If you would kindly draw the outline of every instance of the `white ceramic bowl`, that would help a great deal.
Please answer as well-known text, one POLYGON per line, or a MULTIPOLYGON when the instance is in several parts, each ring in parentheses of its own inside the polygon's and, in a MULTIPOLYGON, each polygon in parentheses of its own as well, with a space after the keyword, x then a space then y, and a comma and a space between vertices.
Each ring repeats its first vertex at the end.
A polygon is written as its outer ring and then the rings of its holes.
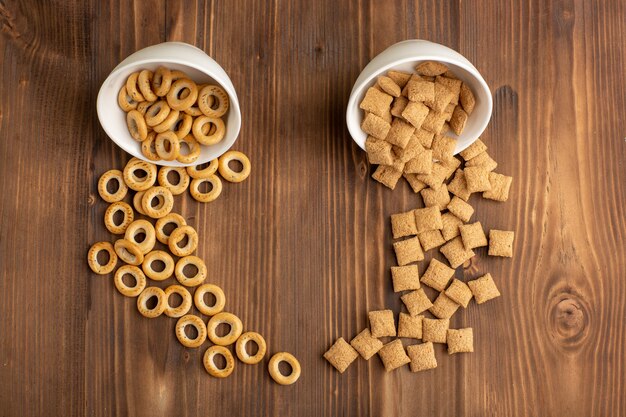
MULTIPOLYGON (((220 156, 230 148, 238 137, 241 125, 241 116, 239 104, 236 92, 230 79, 222 67, 214 60, 201 50, 192 45, 179 42, 166 42, 141 49, 124 59, 110 74, 101 86, 97 99, 97 111, 100 122, 107 135, 119 146, 132 155, 143 160, 148 160, 141 153, 140 144, 130 136, 126 123, 126 113, 118 106, 117 99, 119 91, 125 83, 126 79, 131 73, 144 69, 154 70, 162 65, 172 69, 185 71, 196 83, 210 83, 220 85, 228 94, 230 101, 230 106, 225 120, 226 130, 224 138, 217 144, 209 146, 202 146, 201 154, 193 165, 205 163, 220 156)), ((157 164, 168 166, 182 166, 189 165, 174 161, 158 161, 157 164)))
MULTIPOLYGON (((482 134, 490 119, 493 105, 491 93, 488 86, 476 68, 462 55, 446 46, 423 40, 409 40, 393 44, 370 61, 356 80, 347 105, 346 120, 349 131, 355 142, 364 149, 367 135, 361 130, 360 126, 363 119, 363 111, 358 107, 368 88, 375 84, 377 76, 385 74, 389 70, 399 70, 413 73, 416 65, 421 62, 433 60, 445 63, 455 75, 470 87, 476 98, 476 105, 466 124, 464 131, 458 138, 455 154, 463 150, 473 143, 482 134)), ((451 130, 448 135, 456 136, 451 130)))

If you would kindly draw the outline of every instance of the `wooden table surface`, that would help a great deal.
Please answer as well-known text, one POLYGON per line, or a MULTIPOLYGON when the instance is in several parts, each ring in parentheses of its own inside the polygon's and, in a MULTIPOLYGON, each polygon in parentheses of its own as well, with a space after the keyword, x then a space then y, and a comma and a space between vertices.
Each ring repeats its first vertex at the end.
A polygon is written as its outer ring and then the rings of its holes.
POLYGON ((623 208, 626 202, 626 86, 626 6, 624 2, 571 0, 502 2, 422 1, 117 1, 4 1, 0 1, 0 223, 0 416, 92 415, 97 416, 250 416, 255 415, 372 416, 626 416, 626 219, 623 208), (358 360, 341 376, 321 356, 339 335, 349 340, 367 325, 367 311, 385 308, 401 311, 399 295, 392 292, 389 267, 394 264, 388 215, 423 204, 405 183, 392 192, 374 181, 364 153, 350 140, 343 115, 353 82, 369 60, 394 42, 413 38, 429 39, 461 51, 482 73, 493 93, 494 113, 483 138, 499 165, 498 171, 514 177, 510 200, 503 204, 471 197, 483 227, 516 230, 514 259, 489 259, 482 248, 468 267, 459 269, 456 276, 465 280, 490 271, 503 296, 482 306, 473 305, 453 316, 452 327, 474 327, 475 353, 450 356, 437 345, 438 369, 413 375, 408 368, 386 374, 378 357, 358 360), (270 353, 284 350, 294 353, 302 362, 302 376, 294 386, 275 385, 267 373, 267 359, 259 366, 238 365, 228 380, 212 379, 201 366, 202 350, 183 349, 174 336, 174 318, 145 319, 137 313, 134 301, 119 295, 110 277, 91 274, 86 261, 87 249, 96 241, 113 239, 101 221, 106 205, 97 195, 97 179, 106 169, 121 168, 130 157, 110 141, 98 123, 95 106, 99 85, 121 60, 139 48, 169 40, 185 41, 203 49, 227 70, 238 92, 244 120, 236 148, 250 155, 254 170, 246 183, 226 185, 221 197, 212 204, 198 204, 187 195, 176 198, 176 207, 200 233, 199 255, 207 261, 210 281, 225 289, 228 310, 240 315, 246 327, 265 335, 270 353))

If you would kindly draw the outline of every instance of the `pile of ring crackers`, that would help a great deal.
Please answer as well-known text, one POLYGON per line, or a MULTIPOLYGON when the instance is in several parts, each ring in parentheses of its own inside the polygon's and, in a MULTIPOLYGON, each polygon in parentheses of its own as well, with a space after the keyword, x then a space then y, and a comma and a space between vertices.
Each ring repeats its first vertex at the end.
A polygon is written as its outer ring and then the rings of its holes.
MULTIPOLYGON (((119 259, 124 264, 115 271, 113 282, 118 291, 126 297, 135 298, 138 312, 149 319, 164 315, 176 319, 175 336, 184 347, 199 348, 208 340, 212 343, 203 354, 203 365, 207 372, 214 377, 225 378, 234 371, 235 361, 230 346, 234 345, 235 354, 243 364, 257 364, 263 360, 267 350, 265 340, 259 333, 251 331, 244 332, 244 324, 235 314, 224 311, 226 300, 224 292, 217 285, 205 282, 209 276, 205 262, 195 254, 199 239, 197 232, 180 214, 173 212, 174 196, 182 194, 190 186, 192 195, 197 201, 206 202, 215 200, 221 191, 221 182, 216 172, 229 182, 242 182, 250 174, 250 161, 241 152, 229 151, 203 168, 197 166, 184 168, 162 167, 157 171, 156 165, 133 157, 122 170, 109 170, 99 178, 98 191, 103 200, 110 204, 105 213, 104 225, 113 235, 121 235, 114 243, 106 242, 95 243, 88 252, 89 267, 97 274, 110 274, 115 270, 119 259), (242 165, 242 170, 236 173, 227 163, 237 159, 242 165), (201 192, 200 183, 210 181, 214 188, 208 192, 201 192), (226 335, 218 335, 217 327, 224 323, 230 328, 226 335), (171 303, 171 295, 178 295, 183 301, 174 307, 171 303), (252 355, 245 348, 251 341, 256 345, 257 351, 252 355), (216 356, 223 357, 226 366, 218 366, 215 361, 216 356), (211 294, 216 301, 207 303, 204 297, 211 294), (108 262, 100 259, 102 251, 108 255, 108 262), (196 329, 193 337, 187 334, 189 328, 196 329), (163 289, 154 283, 168 284, 163 289), (135 192, 131 199, 129 189, 135 192)), ((286 352, 277 352, 268 362, 269 373, 278 384, 287 385, 294 383, 300 376, 300 364, 294 356, 286 352), (292 367, 289 376, 279 372, 280 362, 286 362, 292 367)))
POLYGON ((391 70, 368 90, 360 106, 365 112, 362 128, 368 135, 365 148, 369 162, 378 166, 372 177, 393 190, 401 176, 406 179, 415 193, 421 194, 424 206, 390 216, 397 266, 390 267, 394 292, 399 292, 406 311, 396 316, 392 310, 369 311, 369 326, 357 334, 348 344, 341 336, 323 356, 342 374, 359 355, 368 361, 377 352, 387 372, 409 364, 413 373, 438 367, 433 344, 445 344, 449 354, 473 352, 473 328, 450 328, 450 319, 459 308, 469 308, 472 298, 478 306, 501 295, 490 273, 466 281, 455 277, 455 270, 474 258, 476 248, 487 247, 488 256, 513 257, 514 232, 492 229, 486 234, 480 222, 473 219, 474 209, 468 202, 473 194, 481 193, 482 198, 502 202, 507 201, 513 177, 494 172, 498 165, 488 154, 486 145, 479 139, 460 153, 462 161, 454 156, 456 138, 445 134, 450 131, 460 135, 476 103, 471 89, 455 76, 443 63, 430 61, 419 64, 413 74, 391 70), (421 274, 419 265, 425 258, 425 253, 438 248, 445 262, 432 258, 421 274), (401 339, 419 340, 423 343, 410 343, 405 347, 401 339))

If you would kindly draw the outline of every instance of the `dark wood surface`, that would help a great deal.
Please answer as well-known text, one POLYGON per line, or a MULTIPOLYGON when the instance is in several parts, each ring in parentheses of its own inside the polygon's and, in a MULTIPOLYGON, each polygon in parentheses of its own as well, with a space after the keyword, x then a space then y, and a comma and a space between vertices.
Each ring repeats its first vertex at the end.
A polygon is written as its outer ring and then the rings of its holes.
POLYGON ((529 1, 509 2, 411 1, 114 1, 1 1, 0 11, 0 416, 92 415, 97 416, 215 415, 408 416, 622 416, 626 414, 626 180, 626 84, 626 5, 620 1, 529 1), (438 346, 439 369, 414 375, 406 368, 386 375, 378 358, 357 361, 341 376, 322 359, 322 354, 339 335, 349 340, 367 324, 367 311, 386 307, 400 311, 400 299, 391 289, 389 266, 394 265, 388 215, 417 206, 420 200, 403 184, 392 192, 370 179, 365 155, 349 138, 343 115, 353 82, 367 61, 391 44, 409 38, 423 38, 448 45, 466 55, 483 74, 494 94, 494 114, 484 138, 502 173, 514 176, 510 201, 504 204, 471 199, 484 227, 516 230, 514 259, 487 259, 484 249, 458 277, 470 278, 487 271, 494 276, 504 296, 490 303, 456 313, 452 325, 474 327, 475 354, 449 356, 438 346), (96 180, 103 171, 122 167, 129 157, 109 140, 97 121, 95 104, 98 87, 116 64, 137 49, 167 40, 184 41, 199 46, 224 66, 238 91, 244 121, 236 148, 250 155, 254 172, 244 184, 227 185, 217 202, 201 206, 187 195, 176 200, 176 207, 200 233, 199 252, 209 266, 209 279, 226 290, 228 309, 241 316, 246 328, 260 331, 266 337, 270 353, 286 349, 302 361, 302 378, 290 388, 276 385, 269 377, 265 366, 238 365, 230 379, 213 379, 201 368, 201 350, 186 350, 175 340, 173 319, 146 320, 138 314, 133 301, 117 294, 110 277, 91 274, 85 257, 91 242, 112 239, 101 222, 106 205, 97 197, 96 180))

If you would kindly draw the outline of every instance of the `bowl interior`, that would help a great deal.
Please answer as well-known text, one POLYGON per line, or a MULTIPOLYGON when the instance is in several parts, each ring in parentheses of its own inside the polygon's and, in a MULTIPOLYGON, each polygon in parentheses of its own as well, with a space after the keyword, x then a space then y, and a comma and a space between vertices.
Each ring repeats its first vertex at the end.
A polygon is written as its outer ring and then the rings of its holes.
POLYGON ((133 139, 130 135, 126 123, 126 113, 118 106, 117 99, 119 91, 125 83, 128 76, 134 72, 146 69, 154 71, 161 65, 173 70, 180 70, 189 75, 192 80, 199 84, 211 83, 221 86, 229 95, 229 109, 224 118, 226 129, 224 138, 217 144, 208 146, 202 145, 199 158, 192 164, 184 164, 177 161, 149 161, 159 165, 170 166, 182 166, 202 164, 218 157, 227 151, 235 141, 239 133, 241 122, 241 117, 237 99, 233 92, 216 78, 207 70, 200 70, 190 64, 182 63, 178 61, 163 59, 154 59, 129 64, 115 69, 103 83, 99 92, 97 106, 99 119, 103 128, 109 137, 119 146, 127 152, 140 159, 147 160, 141 152, 141 144, 133 139))
POLYGON ((457 143, 455 154, 459 153, 473 143, 485 129, 491 116, 492 108, 492 101, 491 94, 486 83, 473 67, 471 68, 463 63, 441 56, 443 57, 422 57, 418 59, 409 59, 396 62, 378 68, 360 85, 355 87, 350 98, 347 111, 347 122, 352 137, 359 146, 364 149, 367 136, 360 127, 365 113, 359 108, 359 104, 365 96, 367 89, 375 84, 378 76, 383 75, 390 70, 398 70, 413 73, 416 66, 421 62, 433 60, 445 63, 454 74, 458 78, 467 84, 475 95, 476 105, 466 124, 464 131, 459 137, 450 130, 447 135, 457 138, 457 143))

